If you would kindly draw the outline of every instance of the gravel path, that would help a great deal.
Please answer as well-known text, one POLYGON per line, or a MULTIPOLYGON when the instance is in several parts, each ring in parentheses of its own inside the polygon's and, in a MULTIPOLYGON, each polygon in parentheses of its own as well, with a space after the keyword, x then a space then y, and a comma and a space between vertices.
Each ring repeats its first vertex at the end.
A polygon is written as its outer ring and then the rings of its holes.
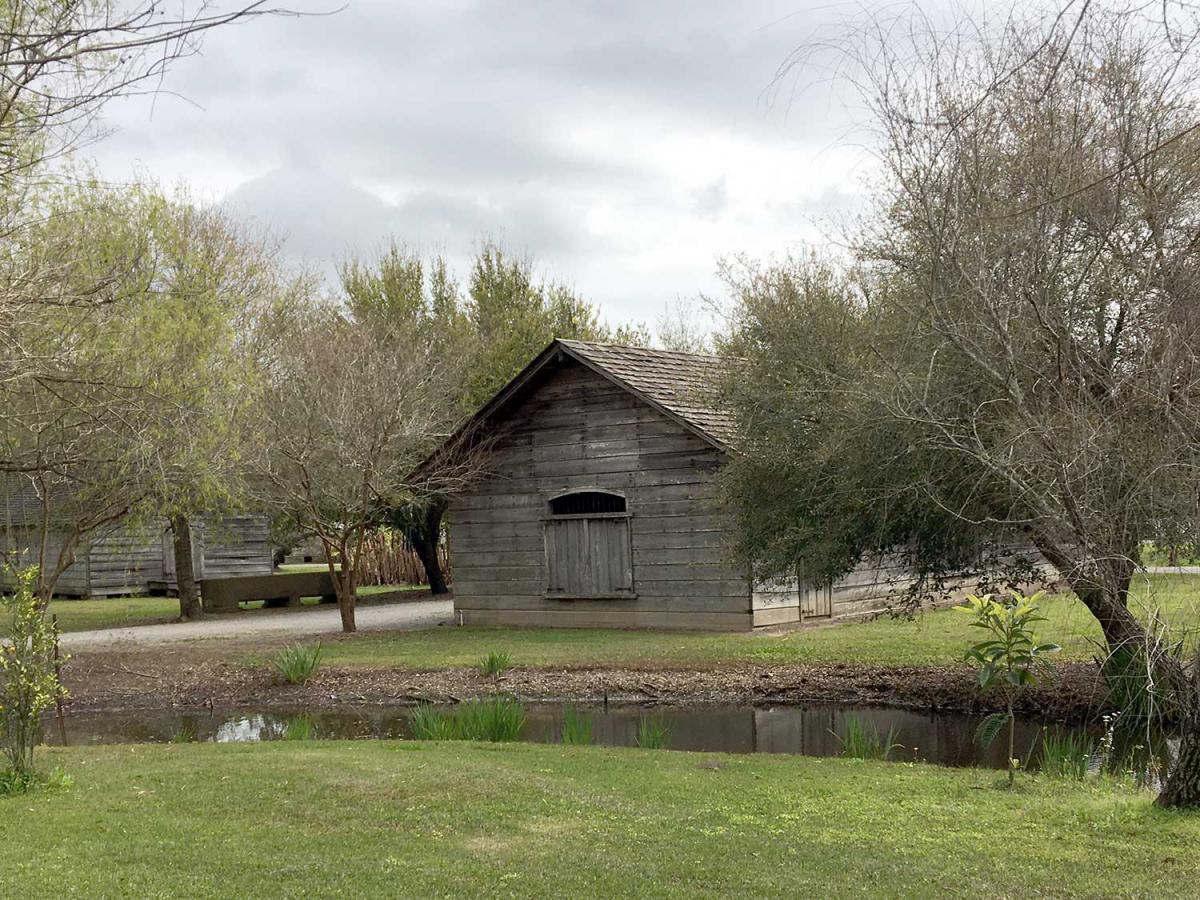
MULTIPOLYGON (((66 648, 101 648, 112 645, 154 644, 211 638, 301 636, 341 632, 340 618, 336 605, 317 609, 289 610, 257 610, 194 622, 163 624, 67 633, 61 636, 61 644, 66 648)), ((355 611, 358 631, 426 628, 451 621, 453 617, 453 601, 446 600, 425 600, 361 606, 355 611)))

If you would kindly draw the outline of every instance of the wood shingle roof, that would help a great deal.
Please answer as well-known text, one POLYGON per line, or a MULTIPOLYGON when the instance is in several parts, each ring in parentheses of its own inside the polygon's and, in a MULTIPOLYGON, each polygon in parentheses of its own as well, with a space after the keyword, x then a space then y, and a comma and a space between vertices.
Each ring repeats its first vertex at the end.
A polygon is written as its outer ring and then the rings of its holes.
POLYGON ((733 414, 720 402, 719 384, 726 362, 720 357, 709 355, 560 339, 554 342, 579 361, 615 382, 693 430, 720 448, 727 450, 735 445, 736 426, 733 414))

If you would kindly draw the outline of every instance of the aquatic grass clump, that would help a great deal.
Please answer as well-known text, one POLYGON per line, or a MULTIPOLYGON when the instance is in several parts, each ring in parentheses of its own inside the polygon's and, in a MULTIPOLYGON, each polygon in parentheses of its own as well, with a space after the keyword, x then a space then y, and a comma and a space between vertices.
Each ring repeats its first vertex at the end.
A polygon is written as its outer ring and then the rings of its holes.
POLYGON ((168 742, 174 744, 195 743, 198 739, 195 727, 191 722, 184 722, 177 729, 173 731, 169 737, 168 742))
POLYGON ((561 733, 561 742, 565 745, 588 745, 592 743, 592 720, 580 713, 572 706, 567 706, 564 711, 561 733))
POLYGON ((419 740, 445 741, 460 739, 452 712, 442 710, 430 703, 420 703, 409 715, 409 727, 413 738, 419 740))
POLYGON ((1040 772, 1049 777, 1081 781, 1085 779, 1090 770, 1092 760, 1097 751, 1096 742, 1087 734, 1078 732, 1043 734, 1040 762, 1040 772))
POLYGON ((857 717, 851 716, 845 720, 844 734, 839 734, 835 731, 830 732, 840 744, 842 757, 863 760, 888 760, 893 750, 902 749, 902 745, 896 742, 897 731, 895 726, 888 729, 886 735, 881 735, 877 727, 857 717))
POLYGON ((441 710, 431 704, 421 704, 410 714, 409 723, 413 738, 421 740, 466 740, 496 742, 509 742, 518 740, 525 724, 525 708, 513 698, 497 696, 461 704, 450 710, 441 710))
POLYGON ((663 749, 669 741, 671 730, 670 725, 660 717, 651 716, 639 718, 636 736, 636 745, 643 749, 663 749))
POLYGON ((323 646, 319 643, 310 647, 297 643, 281 649, 272 660, 275 671, 275 682, 296 685, 304 685, 314 677, 319 669, 323 646))
POLYGON ((305 741, 312 740, 315 735, 315 723, 312 717, 306 713, 289 718, 285 724, 282 735, 282 740, 297 741, 305 741))
POLYGON ((486 677, 498 678, 502 673, 511 667, 511 659, 510 654, 504 651, 491 651, 479 661, 478 667, 482 675, 486 677))

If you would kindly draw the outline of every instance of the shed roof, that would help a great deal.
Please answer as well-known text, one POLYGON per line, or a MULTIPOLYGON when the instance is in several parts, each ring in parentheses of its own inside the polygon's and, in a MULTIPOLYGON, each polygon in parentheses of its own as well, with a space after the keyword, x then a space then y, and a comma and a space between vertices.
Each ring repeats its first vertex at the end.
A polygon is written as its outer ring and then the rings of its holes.
POLYGON ((719 380, 727 363, 719 356, 569 340, 556 340, 551 346, 558 345, 576 359, 682 423, 720 449, 728 450, 735 443, 736 429, 734 417, 719 398, 719 380))
POLYGON ((724 362, 717 356, 650 349, 603 343, 555 339, 481 408, 466 420, 445 443, 417 469, 421 472, 443 454, 474 440, 469 436, 478 429, 486 428, 538 383, 542 374, 569 359, 581 364, 634 395, 721 451, 729 451, 735 444, 735 425, 733 416, 720 404, 718 381, 724 362))

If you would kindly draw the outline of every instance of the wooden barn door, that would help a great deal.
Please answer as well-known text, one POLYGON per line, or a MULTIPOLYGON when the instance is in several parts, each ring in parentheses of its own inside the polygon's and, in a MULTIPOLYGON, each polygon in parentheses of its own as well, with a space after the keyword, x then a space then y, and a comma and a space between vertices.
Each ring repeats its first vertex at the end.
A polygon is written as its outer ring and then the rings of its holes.
POLYGON ((832 582, 827 582, 816 584, 801 581, 800 592, 800 607, 801 621, 820 618, 828 618, 832 616, 832 582))
POLYGON ((545 545, 547 576, 547 596, 565 598, 616 598, 633 596, 633 577, 629 516, 624 510, 624 498, 607 495, 616 499, 602 502, 594 499, 597 492, 587 492, 588 501, 579 499, 583 494, 566 495, 551 502, 551 514, 545 522, 545 545), (594 511, 574 512, 581 507, 600 507, 594 511), (613 510, 619 501, 620 510, 613 510))

